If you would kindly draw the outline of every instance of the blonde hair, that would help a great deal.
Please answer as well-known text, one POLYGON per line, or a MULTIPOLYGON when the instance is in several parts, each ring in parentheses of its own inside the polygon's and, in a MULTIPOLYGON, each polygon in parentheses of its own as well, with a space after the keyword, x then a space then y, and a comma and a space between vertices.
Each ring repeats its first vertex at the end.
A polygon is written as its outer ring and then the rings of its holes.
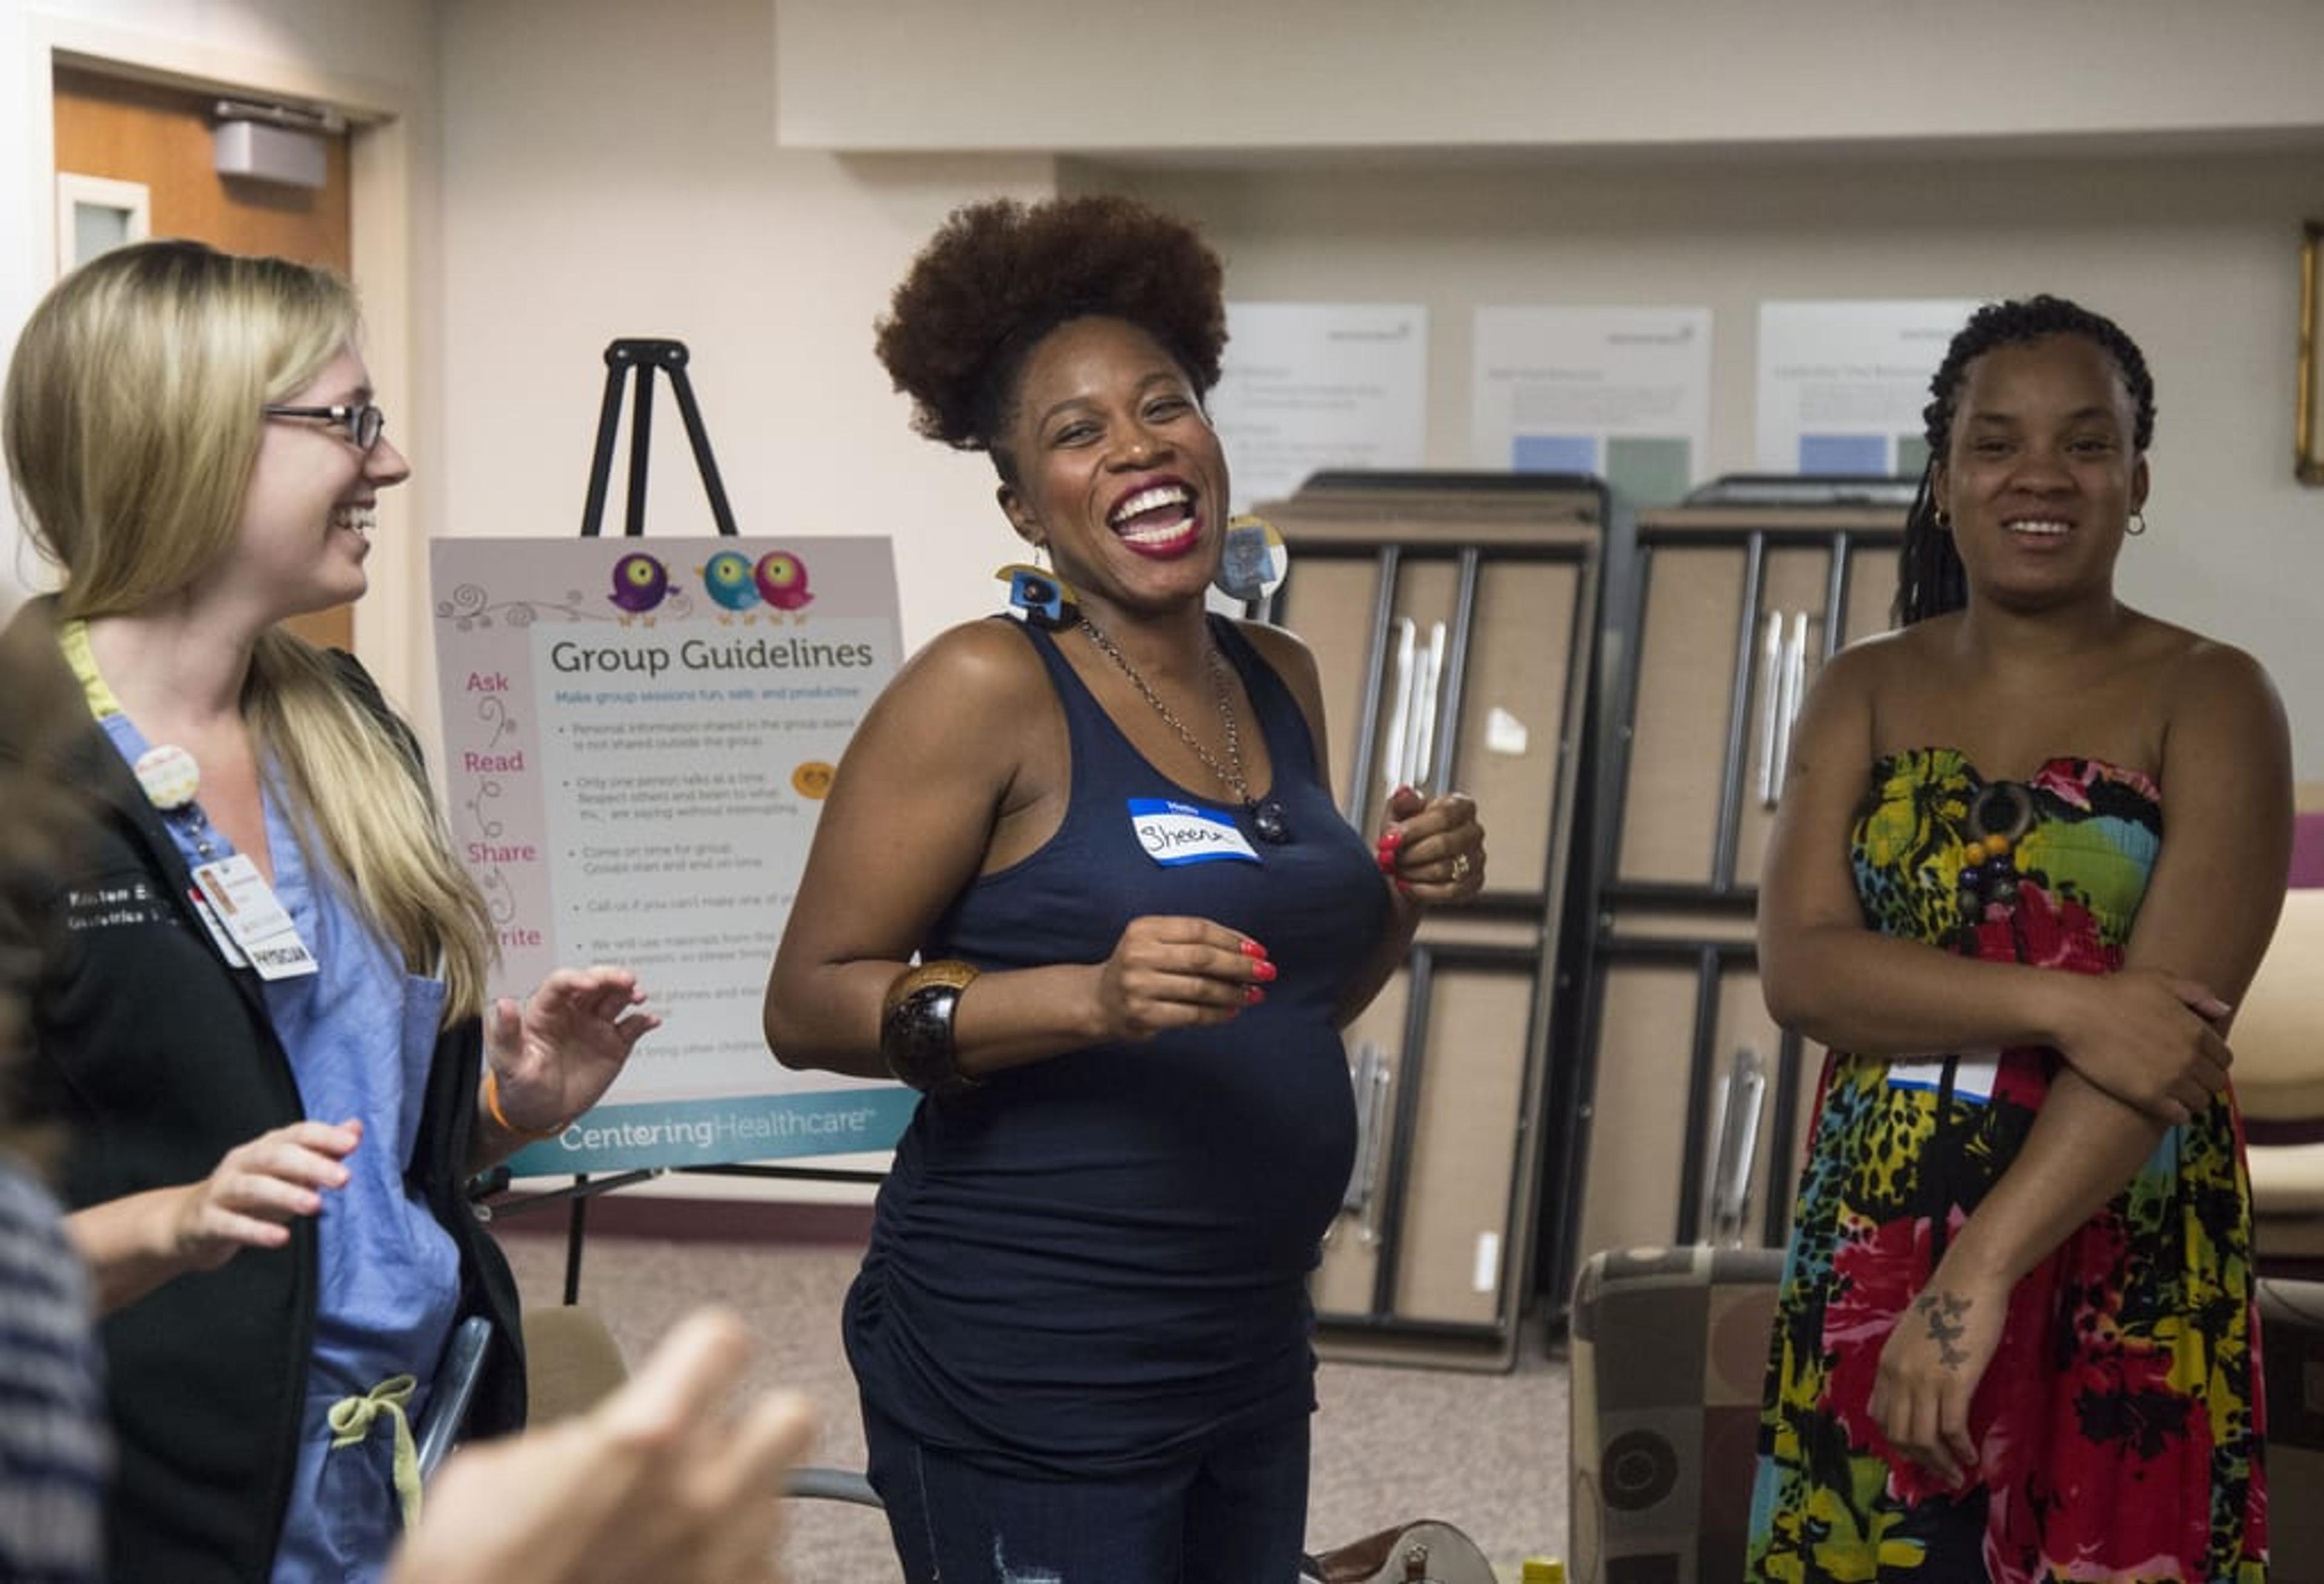
MULTIPOLYGON (((42 555, 64 572, 60 613, 86 620, 134 612, 182 589, 217 562, 234 542, 258 450, 263 407, 301 391, 356 335, 360 319, 351 287, 329 272, 279 259, 225 254, 195 242, 137 244, 103 255, 68 276, 40 303, 18 340, 5 396, 5 447, 21 513, 42 555)), ((300 828, 319 842, 349 899, 413 972, 446 979, 447 1023, 481 1010, 493 948, 493 925, 482 893, 454 855, 442 817, 401 745, 350 691, 328 655, 277 628, 258 641, 243 700, 259 749, 282 768, 300 828)))

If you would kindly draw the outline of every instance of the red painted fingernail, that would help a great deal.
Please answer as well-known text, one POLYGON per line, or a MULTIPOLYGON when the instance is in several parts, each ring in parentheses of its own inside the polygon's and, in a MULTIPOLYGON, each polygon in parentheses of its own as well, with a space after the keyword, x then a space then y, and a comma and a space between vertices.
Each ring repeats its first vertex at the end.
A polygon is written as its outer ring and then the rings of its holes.
POLYGON ((1277 979, 1279 972, 1277 966, 1269 961, 1262 959, 1256 962, 1253 970, 1255 978, 1261 983, 1271 982, 1277 979))
POLYGON ((1254 940, 1245 938, 1240 941, 1238 948, 1241 954, 1256 960, 1264 961, 1268 954, 1263 945, 1254 940))
POLYGON ((1244 999, 1246 1004, 1257 1004, 1264 1001, 1266 998, 1264 990, 1259 984, 1251 984, 1245 987, 1244 999))

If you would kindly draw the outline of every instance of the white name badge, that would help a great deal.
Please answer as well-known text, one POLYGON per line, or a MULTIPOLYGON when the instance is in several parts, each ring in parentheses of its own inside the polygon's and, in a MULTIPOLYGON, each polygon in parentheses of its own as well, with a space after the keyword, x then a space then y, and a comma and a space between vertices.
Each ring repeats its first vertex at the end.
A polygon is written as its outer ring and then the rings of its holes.
POLYGON ((198 867, 193 872, 203 897, 224 928, 263 979, 272 981, 318 972, 319 965, 299 935, 288 913, 247 855, 237 855, 198 867))
MULTIPOLYGON (((1997 1050, 1973 1050, 1960 1053, 1954 1060, 1952 1095, 1956 1100, 1982 1104, 1989 1101, 1997 1079, 1999 1054, 1997 1050)), ((1942 1087, 1945 1062, 1938 1061, 1891 1062, 1888 1065, 1888 1082, 1892 1086, 1939 1091, 1942 1087)))
POLYGON ((189 898, 207 932, 221 954, 231 967, 239 968, 248 965, 247 961, 198 885, 189 890, 189 898))
POLYGON ((1245 861, 1257 864, 1262 861, 1230 815, 1164 799, 1129 799, 1128 806, 1132 830, 1142 849, 1159 865, 1169 867, 1213 861, 1245 861))

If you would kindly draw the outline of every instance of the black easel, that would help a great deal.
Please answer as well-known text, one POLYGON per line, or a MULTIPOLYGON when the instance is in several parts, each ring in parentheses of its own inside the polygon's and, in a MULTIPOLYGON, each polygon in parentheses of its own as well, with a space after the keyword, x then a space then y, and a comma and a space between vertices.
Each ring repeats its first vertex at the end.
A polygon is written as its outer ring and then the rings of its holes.
POLYGON ((636 373, 624 537, 641 537, 650 446, 653 375, 658 367, 668 374, 720 536, 735 537, 737 530, 687 371, 689 355, 684 343, 668 339, 621 338, 610 343, 604 355, 608 368, 580 533, 585 538, 599 537, 618 425, 622 385, 626 374, 636 373))
MULTIPOLYGON (((719 534, 726 538, 739 534, 687 371, 690 353, 681 341, 652 338, 619 338, 609 344, 604 355, 608 369, 580 530, 581 538, 599 538, 619 426, 623 382, 635 373, 624 537, 642 537, 650 443, 653 377, 657 368, 668 375, 719 534)), ((577 1174, 569 1187, 497 1200, 491 1208, 495 1217, 562 1202, 569 1205, 564 1303, 576 1304, 588 1201, 599 1194, 671 1173, 807 1181, 880 1183, 882 1173, 844 1169, 736 1164, 724 1165, 642 1168, 597 1179, 577 1174)), ((503 1192, 512 1177, 504 1164, 480 1176, 472 1187, 472 1199, 503 1192)))

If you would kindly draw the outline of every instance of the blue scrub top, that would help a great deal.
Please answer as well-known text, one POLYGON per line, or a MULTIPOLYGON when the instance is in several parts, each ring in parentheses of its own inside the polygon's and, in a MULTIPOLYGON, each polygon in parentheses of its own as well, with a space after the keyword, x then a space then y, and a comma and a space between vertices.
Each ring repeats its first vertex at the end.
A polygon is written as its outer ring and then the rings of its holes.
MULTIPOLYGON (((263 778, 263 804, 275 893, 319 965, 318 973, 264 983, 264 1000, 309 1119, 332 1123, 360 1119, 364 1141, 345 1162, 350 1182, 322 1195, 318 1308, 296 1473, 272 1574, 273 1584, 355 1584, 382 1578, 401 1521, 392 1477, 392 1427, 383 1417, 359 1445, 331 1449, 330 1406, 401 1373, 419 1377, 406 1410, 416 1427, 456 1312, 460 1285, 458 1249, 427 1206, 411 1163, 446 990, 442 981, 407 974, 397 953, 373 933, 335 879, 309 867, 310 843, 301 840, 270 765, 263 778)), ((189 867, 232 855, 232 844, 191 809, 163 816, 189 867)), ((132 767, 150 745, 117 704, 98 719, 132 767)))

